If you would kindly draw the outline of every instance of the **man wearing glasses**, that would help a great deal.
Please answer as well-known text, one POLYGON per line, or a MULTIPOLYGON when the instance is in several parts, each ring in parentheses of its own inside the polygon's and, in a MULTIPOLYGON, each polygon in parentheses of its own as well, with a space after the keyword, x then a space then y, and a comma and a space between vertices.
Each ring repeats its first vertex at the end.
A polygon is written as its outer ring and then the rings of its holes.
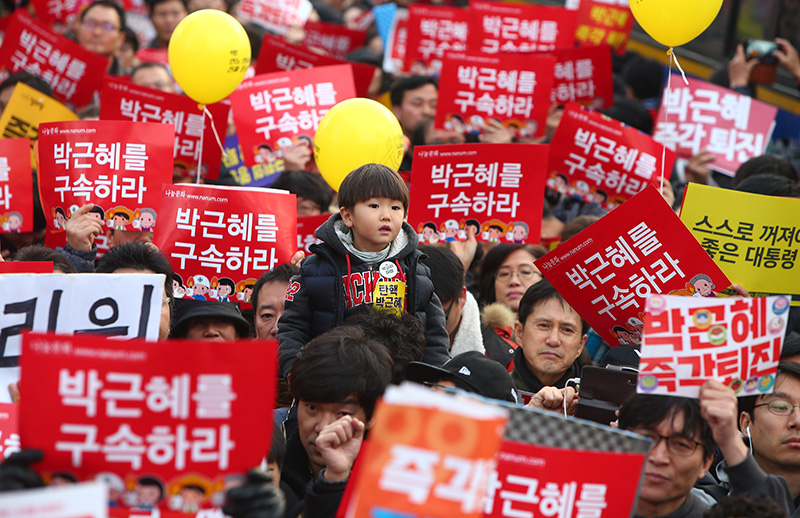
POLYGON ((75 28, 75 36, 78 43, 83 47, 108 59, 109 63, 108 74, 117 75, 121 74, 121 68, 114 55, 124 42, 125 36, 122 29, 125 25, 125 14, 120 5, 111 0, 95 0, 81 13, 75 28))
POLYGON ((693 399, 655 395, 637 394, 621 407, 619 418, 619 427, 650 438, 653 443, 646 462, 635 517, 701 518, 709 506, 691 492, 696 481, 704 476, 711 464, 715 446, 711 428, 702 415, 700 402, 693 399))

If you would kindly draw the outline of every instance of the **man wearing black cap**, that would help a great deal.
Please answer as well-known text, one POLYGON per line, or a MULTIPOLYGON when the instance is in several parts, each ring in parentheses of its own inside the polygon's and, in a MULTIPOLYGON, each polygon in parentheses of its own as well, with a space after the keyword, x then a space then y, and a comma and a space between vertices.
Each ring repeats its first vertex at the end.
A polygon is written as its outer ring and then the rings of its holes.
POLYGON ((437 367, 420 362, 410 362, 406 367, 406 376, 408 380, 428 385, 436 385, 460 389, 486 397, 514 403, 518 403, 518 396, 512 380, 506 369, 497 362, 476 351, 469 351, 456 356, 449 360, 441 367, 437 367))
POLYGON ((217 341, 232 341, 248 337, 250 330, 250 326, 248 322, 242 315, 238 307, 234 303, 211 301, 201 301, 189 299, 180 299, 175 301, 177 317, 173 325, 170 338, 182 338, 194 340, 217 341))

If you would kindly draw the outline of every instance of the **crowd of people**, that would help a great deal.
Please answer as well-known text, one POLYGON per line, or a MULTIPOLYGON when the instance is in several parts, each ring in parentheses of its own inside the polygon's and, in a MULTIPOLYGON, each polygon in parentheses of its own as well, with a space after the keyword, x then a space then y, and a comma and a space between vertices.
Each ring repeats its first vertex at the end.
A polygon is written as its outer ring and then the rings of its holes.
MULTIPOLYGON (((570 383, 588 365, 637 370, 639 345, 608 346, 542 274, 534 263, 549 251, 541 245, 481 242, 477 229, 466 226, 466 239, 420 245, 416 231, 406 222, 410 194, 404 176, 385 166, 368 163, 349 174, 335 193, 319 176, 308 141, 301 141, 281 151, 286 170, 271 185, 297 195, 297 216, 330 214, 307 258, 303 253, 261 275, 250 294, 251 310, 230 302, 181 298, 174 291, 182 287, 168 258, 152 245, 153 232, 106 229, 86 203, 66 223, 66 245, 53 250, 42 246, 47 222, 36 194, 34 232, 0 235, 3 258, 8 261, 53 261, 55 274, 152 272, 166 277, 158 340, 182 339, 220 341, 277 339, 279 368, 276 432, 264 469, 254 468, 239 487, 229 490, 223 511, 233 518, 334 517, 355 461, 371 427, 376 403, 388 385, 408 380, 439 390, 457 389, 509 404, 547 411, 573 411, 580 395, 570 383), (95 239, 105 233, 110 250, 99 258, 95 239)), ((623 404, 613 425, 651 439, 634 515, 647 518, 800 517, 800 411, 800 312, 792 307, 773 394, 738 398, 732 389, 714 380, 703 385, 698 399, 639 394, 623 404)), ((169 92, 178 91, 166 65, 136 61, 139 47, 167 49, 172 31, 188 13, 208 7, 236 14, 238 1, 148 0, 147 9, 155 38, 143 43, 126 24, 126 12, 113 0, 95 0, 80 11, 70 35, 83 47, 108 59, 108 74, 127 76, 136 84, 169 92)), ((369 95, 387 97, 409 143, 400 171, 411 171, 414 146, 429 144, 548 142, 558 125, 563 107, 552 106, 544 138, 520 138, 501 124, 492 123, 478 136, 433 127, 439 91, 436 78, 385 74, 378 68, 369 95)), ((682 191, 689 181, 771 196, 800 198, 800 176, 788 158, 767 154, 744 162, 732 178, 711 170, 712 156, 702 152, 678 165, 672 179, 661 187, 665 202, 679 211, 682 191)), ((653 111, 662 95, 664 68, 657 62, 629 53, 614 60, 615 102, 605 113, 648 134, 653 132, 653 111)), ((542 242, 567 241, 607 214, 602 207, 546 188, 541 233, 542 242)), ((44 485, 36 472, 37 452, 22 450, 0 464, 0 491, 16 491, 44 485)), ((370 7, 357 1, 313 0, 312 19, 350 26, 370 7)), ((741 93, 753 96, 748 79, 752 66, 739 47, 719 82, 741 93)), ((352 60, 380 66, 385 48, 373 25, 352 60)), ((4 107, 19 81, 50 95, 50 86, 42 79, 23 71, 0 83, 0 107, 4 107)), ((800 78, 800 56, 787 40, 778 39, 777 61, 800 78)), ((265 30, 245 21, 255 60, 265 30)), ((234 185, 233 176, 223 166, 217 184, 234 185)), ((14 400, 24 400, 27 387, 9 386, 14 400)), ((97 104, 80 110, 83 118, 97 118, 97 104)), ((303 31, 294 27, 285 38, 302 43, 303 31)))

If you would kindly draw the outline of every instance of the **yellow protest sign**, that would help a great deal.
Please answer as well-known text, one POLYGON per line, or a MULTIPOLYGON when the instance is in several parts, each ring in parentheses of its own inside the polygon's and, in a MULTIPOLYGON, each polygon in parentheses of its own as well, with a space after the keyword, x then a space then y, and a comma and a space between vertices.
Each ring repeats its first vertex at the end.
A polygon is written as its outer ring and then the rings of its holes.
POLYGON ((790 294, 794 296, 792 305, 800 305, 800 276, 796 267, 800 245, 800 199, 759 195, 712 187, 692 183, 687 186, 680 217, 682 221, 731 281, 741 285, 755 295, 778 294, 790 294))
MULTIPOLYGON (((31 146, 38 138, 38 129, 40 124, 48 122, 70 121, 79 120, 78 116, 58 101, 23 83, 17 83, 7 105, 0 118, 0 135, 4 138, 19 138, 26 137, 31 139, 31 146)), ((32 146, 31 151, 32 166, 36 166, 32 146)))

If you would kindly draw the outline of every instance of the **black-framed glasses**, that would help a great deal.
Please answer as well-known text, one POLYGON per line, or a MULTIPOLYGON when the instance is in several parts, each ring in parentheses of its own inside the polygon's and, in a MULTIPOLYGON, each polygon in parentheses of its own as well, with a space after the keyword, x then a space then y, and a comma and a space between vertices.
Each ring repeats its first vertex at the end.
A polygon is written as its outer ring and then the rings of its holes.
POLYGON ((453 305, 457 300, 458 299, 453 299, 450 303, 446 311, 445 312, 445 319, 447 320, 452 309, 453 305))
POLYGON ((702 446, 702 443, 681 435, 665 436, 656 433, 651 430, 632 430, 637 434, 645 436, 651 439, 653 443, 650 447, 651 451, 656 448, 658 444, 662 439, 666 441, 669 452, 677 456, 688 457, 694 454, 698 446, 702 446))
POLYGON ((754 405, 754 407, 767 406, 768 411, 772 414, 784 417, 790 416, 793 412, 795 407, 800 407, 800 405, 794 405, 788 401, 782 400, 773 400, 767 403, 763 403, 754 405))
POLYGON ((541 273, 532 267, 524 266, 518 269, 504 269, 498 270, 495 274, 495 279, 504 283, 510 282, 513 275, 516 274, 520 281, 528 281, 537 276, 541 280, 541 273))
POLYGON ((100 28, 104 32, 115 32, 121 29, 112 22, 102 22, 97 20, 91 19, 85 19, 80 23, 90 31, 96 28, 100 28))

